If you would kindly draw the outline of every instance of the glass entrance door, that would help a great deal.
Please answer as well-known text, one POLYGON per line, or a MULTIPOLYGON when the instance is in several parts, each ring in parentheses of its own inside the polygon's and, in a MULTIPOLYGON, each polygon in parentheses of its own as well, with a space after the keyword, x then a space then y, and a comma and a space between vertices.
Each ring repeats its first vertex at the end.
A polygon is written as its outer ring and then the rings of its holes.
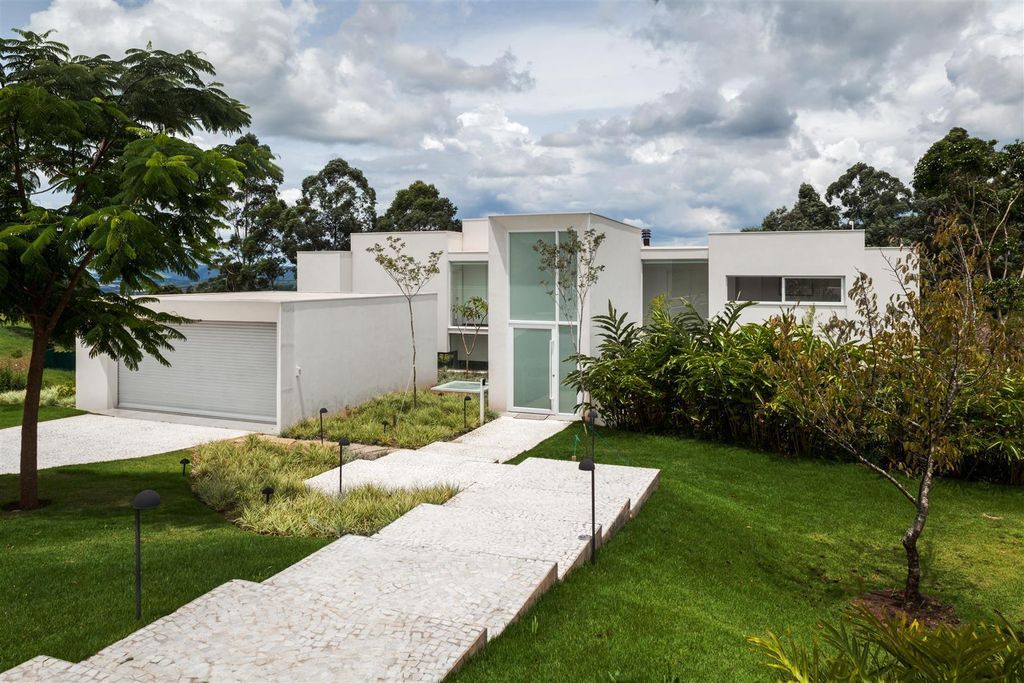
POLYGON ((512 331, 513 371, 513 409, 549 412, 554 409, 552 389, 553 381, 552 371, 553 337, 551 328, 514 327, 512 331))

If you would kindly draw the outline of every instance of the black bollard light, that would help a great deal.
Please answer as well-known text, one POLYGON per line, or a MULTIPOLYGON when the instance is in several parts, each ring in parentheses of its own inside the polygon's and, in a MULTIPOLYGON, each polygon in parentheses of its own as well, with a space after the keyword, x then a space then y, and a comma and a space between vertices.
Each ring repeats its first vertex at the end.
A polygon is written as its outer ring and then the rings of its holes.
POLYGON ((182 476, 185 477, 186 475, 186 469, 190 462, 189 458, 182 458, 179 462, 182 466, 182 476))
POLYGON ((324 446, 324 415, 328 412, 326 408, 322 408, 319 410, 320 430, 320 435, 321 445, 324 446))
POLYGON ((265 503, 269 504, 271 497, 275 491, 273 487, 268 485, 264 487, 261 491, 264 497, 265 503))
POLYGON ((339 491, 338 496, 341 497, 343 492, 343 481, 342 476, 344 460, 344 448, 350 445, 350 440, 346 437, 342 437, 339 442, 339 491))
POLYGON ((591 408, 588 412, 591 435, 591 459, 595 458, 596 421, 599 417, 598 410, 591 408))
POLYGON ((596 508, 595 485, 595 464, 592 458, 587 458, 580 462, 579 466, 579 470, 584 471, 589 471, 591 474, 591 496, 592 518, 591 551, 592 549, 591 560, 591 564, 596 564, 596 508))
POLYGON ((472 400, 470 396, 464 396, 464 429, 468 429, 468 406, 471 400, 472 400))
POLYGON ((132 503, 135 516, 135 618, 139 621, 142 616, 141 601, 141 511, 156 508, 160 503, 160 495, 152 490, 144 490, 135 496, 132 503))

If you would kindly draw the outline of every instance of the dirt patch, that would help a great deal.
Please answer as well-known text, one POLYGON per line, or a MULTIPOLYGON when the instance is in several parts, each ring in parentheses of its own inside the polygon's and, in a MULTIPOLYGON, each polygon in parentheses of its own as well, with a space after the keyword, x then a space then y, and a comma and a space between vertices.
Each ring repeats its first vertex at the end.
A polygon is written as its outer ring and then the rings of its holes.
POLYGON ((903 590, 889 589, 868 592, 854 600, 854 604, 865 605, 877 618, 883 618, 895 616, 905 616, 908 621, 915 620, 930 629, 942 624, 954 626, 960 623, 953 607, 925 595, 920 603, 905 604, 903 590))

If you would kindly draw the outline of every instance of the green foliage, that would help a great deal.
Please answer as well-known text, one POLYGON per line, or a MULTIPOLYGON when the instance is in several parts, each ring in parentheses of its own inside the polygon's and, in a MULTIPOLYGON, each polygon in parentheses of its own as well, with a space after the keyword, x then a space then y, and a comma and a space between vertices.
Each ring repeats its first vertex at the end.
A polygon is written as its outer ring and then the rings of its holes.
MULTIPOLYGON (((62 407, 71 408, 75 406, 76 399, 75 388, 74 384, 56 384, 51 386, 44 387, 40 392, 39 405, 45 407, 62 407)), ((0 405, 15 405, 20 406, 24 404, 25 397, 24 382, 21 389, 14 388, 6 390, 2 389, 4 382, 4 366, 0 366, 0 405)))
POLYGON ((843 227, 865 230, 866 245, 885 246, 906 236, 908 222, 916 220, 912 192, 898 178, 859 161, 852 166, 826 189, 825 201, 831 204, 838 203, 843 227))
POLYGON ((283 244, 285 255, 295 264, 297 251, 349 250, 351 246, 350 235, 354 232, 371 232, 376 227, 376 195, 362 171, 339 157, 328 162, 319 173, 306 177, 302 183, 302 195, 296 205, 281 219, 284 224, 283 244))
POLYGON ((106 353, 134 369, 145 354, 163 361, 162 352, 181 336, 172 327, 183 319, 148 309, 149 299, 130 297, 133 292, 154 291, 161 273, 171 272, 193 277, 197 264, 207 259, 237 187, 244 181, 243 164, 217 149, 203 149, 190 140, 198 132, 237 133, 250 119, 243 106, 205 78, 214 73, 213 66, 190 51, 174 54, 150 48, 129 50, 120 61, 106 56, 72 56, 67 47, 41 34, 16 30, 17 37, 0 41, 0 251, 0 320, 31 323, 33 337, 23 438, 23 506, 36 506, 35 417, 42 380, 41 356, 52 342, 69 345, 77 335, 94 354, 106 353), (40 196, 53 200, 39 205, 40 196))
MULTIPOLYGON (((479 401, 473 396, 466 410, 468 428, 463 426, 464 395, 445 393, 422 393, 417 404, 414 408, 411 392, 396 392, 377 397, 355 408, 342 413, 325 415, 324 426, 326 438, 336 443, 343 437, 348 437, 353 443, 372 444, 402 448, 419 448, 435 441, 449 440, 479 426, 479 401)), ((285 430, 285 436, 304 439, 319 439, 319 417, 304 420, 285 430)), ((485 412, 485 419, 493 418, 493 413, 485 412)))
POLYGON ((231 229, 210 261, 210 265, 218 271, 215 276, 198 287, 199 291, 256 291, 273 289, 276 281, 286 273, 285 257, 282 251, 284 216, 289 207, 278 196, 278 189, 283 179, 282 171, 273 163, 273 155, 267 145, 261 144, 256 136, 250 133, 241 137, 232 144, 218 147, 224 155, 243 164, 244 181, 235 189, 226 217, 231 229))
POLYGON ((440 486, 409 490, 391 490, 369 485, 350 490, 341 499, 305 487, 304 480, 337 466, 337 450, 315 443, 287 446, 252 435, 242 442, 216 442, 198 447, 192 459, 191 483, 195 494, 209 506, 224 513, 242 528, 264 534, 336 538, 349 533, 371 535, 421 503, 442 504, 458 491, 454 487, 440 486), (269 503, 265 501, 262 488, 272 486, 274 491, 269 503))
POLYGON ((935 681, 1011 681, 1024 679, 1024 630, 1004 620, 1000 623, 969 623, 956 626, 944 625, 929 629, 916 621, 908 621, 905 615, 880 618, 862 604, 850 609, 837 625, 826 624, 821 634, 810 646, 790 638, 784 640, 771 633, 764 637, 748 637, 748 641, 763 658, 765 665, 784 680, 811 683, 882 681, 930 682, 935 681))
MULTIPOLYGON (((808 321, 790 320, 786 326, 775 320, 762 324, 739 324, 741 312, 748 304, 730 303, 723 313, 705 321, 693 308, 672 315, 663 299, 655 300, 648 323, 641 326, 613 310, 593 318, 600 342, 596 356, 579 356, 580 370, 570 374, 566 382, 579 389, 585 382, 605 421, 617 427, 639 432, 676 434, 748 445, 777 452, 834 459, 850 457, 850 451, 863 452, 884 468, 908 465, 907 433, 879 423, 874 431, 866 431, 867 422, 840 422, 859 428, 846 435, 849 451, 821 433, 806 412, 812 408, 824 409, 824 404, 815 398, 830 379, 818 371, 858 352, 856 345, 819 336, 808 321), (787 349, 787 357, 802 361, 790 374, 803 380, 784 379, 772 368, 779 362, 779 349, 787 349), (779 387, 793 388, 805 385, 801 399, 780 400, 779 387), (806 386, 808 381, 823 382, 822 386, 806 386)), ((1024 454, 1024 367, 1015 364, 1000 375, 992 392, 967 394, 956 403, 957 444, 962 457, 945 462, 946 472, 955 476, 974 474, 1007 481, 1012 478, 1024 454)), ((893 375, 893 381, 911 382, 910 365, 893 375)), ((833 414, 842 415, 854 409, 834 406, 833 414)))
POLYGON ((25 389, 27 381, 26 374, 7 362, 0 365, 0 392, 17 391, 25 389))
POLYGON ((462 231, 462 222, 456 218, 457 208, 448 198, 441 196, 437 188, 420 180, 416 180, 408 187, 398 191, 392 203, 377 224, 376 229, 380 231, 462 231))
POLYGON ((839 213, 837 209, 823 201, 813 186, 807 183, 802 183, 799 188, 797 201, 791 209, 783 207, 774 210, 767 215, 760 226, 760 230, 771 231, 797 231, 839 229, 839 213))

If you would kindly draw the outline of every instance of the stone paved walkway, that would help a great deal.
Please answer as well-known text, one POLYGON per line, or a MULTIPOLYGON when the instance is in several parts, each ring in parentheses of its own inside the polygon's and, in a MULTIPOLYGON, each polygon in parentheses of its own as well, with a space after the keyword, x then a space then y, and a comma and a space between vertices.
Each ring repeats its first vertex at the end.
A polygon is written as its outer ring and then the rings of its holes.
MULTIPOLYGON (((0 675, 0 681, 353 681, 440 681, 521 615, 556 581, 590 558, 590 478, 573 462, 531 458, 516 466, 501 464, 565 428, 566 422, 499 418, 453 442, 435 443, 417 451, 399 450, 373 461, 352 461, 341 470, 345 490, 367 482, 391 488, 454 483, 461 491, 443 506, 422 504, 371 537, 345 536, 262 583, 232 580, 78 664, 40 656, 0 675)), ((658 470, 597 464, 596 470, 598 539, 604 543, 635 514, 658 485, 658 470)), ((308 480, 308 485, 337 495, 338 468, 308 480)))

